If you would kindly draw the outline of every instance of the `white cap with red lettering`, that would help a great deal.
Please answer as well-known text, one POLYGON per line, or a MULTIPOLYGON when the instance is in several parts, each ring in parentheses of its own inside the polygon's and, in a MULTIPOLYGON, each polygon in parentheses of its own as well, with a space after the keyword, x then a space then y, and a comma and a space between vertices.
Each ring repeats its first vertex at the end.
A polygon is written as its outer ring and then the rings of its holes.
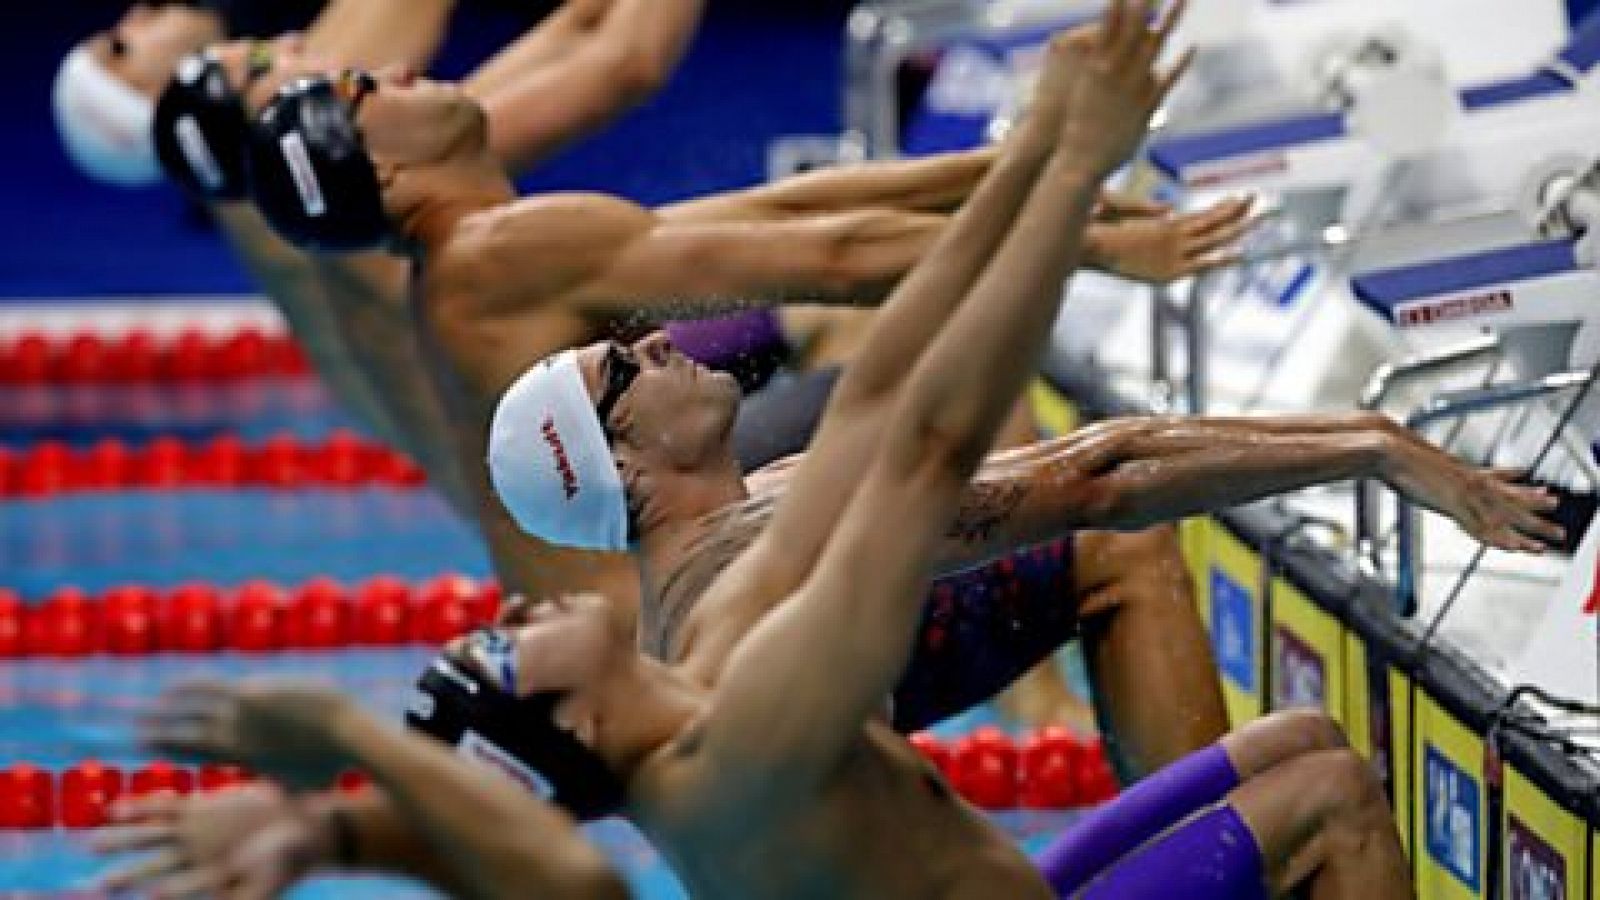
POLYGON ((516 380, 498 402, 490 428, 488 456, 489 477, 506 508, 524 532, 553 545, 599 550, 622 551, 628 547, 628 517, 625 493, 608 440, 580 370, 576 351, 566 350, 535 365, 516 380))
POLYGON ((152 132, 155 101, 121 80, 81 45, 68 54, 58 70, 53 88, 53 107, 58 130, 67 153, 83 172, 105 183, 131 187, 150 185, 161 178, 152 132))

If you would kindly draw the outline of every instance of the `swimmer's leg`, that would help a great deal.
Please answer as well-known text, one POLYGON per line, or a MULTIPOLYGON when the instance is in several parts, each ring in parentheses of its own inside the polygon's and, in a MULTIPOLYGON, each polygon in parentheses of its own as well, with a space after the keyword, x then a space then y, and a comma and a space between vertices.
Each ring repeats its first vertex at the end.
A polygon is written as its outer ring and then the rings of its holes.
POLYGON ((1348 747, 1301 756, 1248 781, 1230 796, 1229 803, 1253 833, 1264 864, 1266 885, 1276 897, 1304 886, 1310 900, 1411 898, 1413 894, 1409 869, 1383 788, 1373 767, 1348 747))
POLYGON ((1310 900, 1399 900, 1413 896, 1407 864, 1381 787, 1373 768, 1349 747, 1303 754, 1250 779, 1221 803, 1187 820, 1125 858, 1076 896, 1088 899, 1140 900, 1181 896, 1201 899, 1282 896, 1303 888, 1310 900))
POLYGON ((1083 641, 1101 727, 1110 755, 1125 783, 1156 770, 1218 740, 1227 730, 1228 722, 1209 640, 1196 608, 1190 576, 1180 551, 1175 527, 1159 526, 1135 533, 1080 532, 1075 545, 1075 574, 1083 641))
POLYGON ((1217 743, 1188 756, 1127 789, 1118 799, 1094 811, 1067 831, 1037 859, 1042 873, 1059 895, 1066 896, 1178 822, 1226 798, 1242 784, 1297 759, 1346 748, 1345 738, 1336 724, 1320 712, 1301 710, 1279 713, 1248 724, 1217 743))

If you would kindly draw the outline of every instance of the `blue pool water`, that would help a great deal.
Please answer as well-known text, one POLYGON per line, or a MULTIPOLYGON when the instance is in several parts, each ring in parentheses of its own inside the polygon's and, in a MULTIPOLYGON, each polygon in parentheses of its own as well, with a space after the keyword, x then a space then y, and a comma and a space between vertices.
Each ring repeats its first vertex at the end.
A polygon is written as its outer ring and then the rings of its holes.
MULTIPOLYGON (((126 582, 162 588, 200 579, 223 587, 258 578, 289 585, 323 574, 351 583, 383 573, 415 581, 448 572, 487 576, 487 561, 469 530, 426 490, 376 488, 359 490, 118 492, 69 494, 35 501, 0 501, 0 583, 33 602, 68 584, 93 592, 126 582)), ((133 715, 170 681, 193 674, 290 674, 331 680, 384 714, 398 716, 404 693, 427 656, 423 647, 243 656, 163 656, 144 659, 32 660, 0 663, 0 767, 20 760, 56 770, 90 758, 132 769, 147 760, 132 741, 133 715)), ((312 381, 281 378, 214 387, 112 389, 82 388, 0 389, 0 445, 19 450, 46 438, 85 444, 106 436, 138 441, 165 433, 198 440, 227 430, 253 440, 284 430, 314 440, 347 423, 312 381)), ((69 895, 87 889, 109 864, 90 853, 80 832, 0 832, 0 897, 69 895)), ((656 854, 628 825, 612 821, 589 826, 588 834, 629 878, 640 898, 681 897, 676 881, 656 854)), ((379 878, 323 880, 305 885, 294 896, 385 897, 428 896, 420 887, 379 878)), ((1073 814, 1018 812, 997 816, 1000 823, 1031 849, 1058 832, 1073 814)), ((994 718, 981 710, 939 729, 949 735, 994 718)))

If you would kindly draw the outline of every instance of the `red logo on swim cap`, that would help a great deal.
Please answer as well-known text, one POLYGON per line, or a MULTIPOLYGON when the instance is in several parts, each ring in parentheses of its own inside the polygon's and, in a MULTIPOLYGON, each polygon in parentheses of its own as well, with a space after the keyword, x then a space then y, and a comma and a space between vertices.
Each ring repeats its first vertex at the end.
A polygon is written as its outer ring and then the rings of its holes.
POLYGON ((552 417, 547 416, 541 426, 541 432, 546 442, 552 450, 557 470, 562 479, 565 496, 570 501, 579 491, 578 481, 552 417))

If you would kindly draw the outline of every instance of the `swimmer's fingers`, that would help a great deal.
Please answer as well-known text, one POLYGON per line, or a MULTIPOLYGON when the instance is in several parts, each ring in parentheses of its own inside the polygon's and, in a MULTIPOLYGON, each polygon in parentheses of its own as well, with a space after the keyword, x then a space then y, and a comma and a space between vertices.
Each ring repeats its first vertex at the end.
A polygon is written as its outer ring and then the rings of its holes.
POLYGON ((1255 202, 1253 197, 1241 197, 1221 201, 1205 209, 1183 216, 1181 220, 1181 227, 1186 235, 1196 239, 1221 239, 1228 235, 1235 237, 1243 234, 1246 229, 1256 224, 1250 217, 1255 202))
POLYGON ((1155 95, 1158 101, 1165 98, 1177 83, 1182 80, 1193 63, 1196 51, 1193 46, 1185 50, 1176 62, 1164 73, 1158 75, 1155 95))
POLYGON ((1138 38, 1135 55, 1133 62, 1143 70, 1149 70, 1161 53, 1184 12, 1184 0, 1173 0, 1152 24, 1147 24, 1155 11, 1153 6, 1147 7, 1144 16, 1139 22, 1138 38))
POLYGON ((177 871, 149 885, 149 897, 153 900, 181 900, 185 898, 213 897, 222 893, 232 878, 230 872, 218 867, 202 867, 177 871))
POLYGON ((1534 509, 1523 507, 1518 510, 1514 524, 1517 529, 1523 533, 1550 543, 1560 543, 1566 539, 1566 531, 1564 527, 1550 520, 1534 509))
POLYGON ((139 824, 156 822, 169 823, 175 820, 182 810, 183 798, 172 791, 159 791, 139 796, 120 799, 114 803, 109 811, 109 818, 111 822, 119 824, 139 824))
POLYGON ((1108 26, 1103 36, 1104 46, 1116 66, 1136 65, 1139 57, 1143 50, 1151 12, 1151 0, 1127 0, 1116 4, 1120 9, 1114 26, 1108 26))
POLYGON ((1186 273, 1192 275, 1238 266, 1242 261, 1242 255, 1237 250, 1211 254, 1187 260, 1185 264, 1186 273))
POLYGON ((112 826, 100 829, 90 835, 89 844, 96 853, 104 855, 147 851, 174 840, 176 833, 175 827, 170 823, 141 824, 112 826))
POLYGON ((124 892, 147 886, 166 876, 184 869, 187 864, 184 854, 175 846, 166 846, 123 867, 106 874, 99 881, 100 889, 108 893, 124 892))
POLYGON ((1485 537, 1485 542, 1503 551, 1531 555, 1542 555, 1548 548, 1546 544, 1524 535, 1511 528, 1501 528, 1485 537))

